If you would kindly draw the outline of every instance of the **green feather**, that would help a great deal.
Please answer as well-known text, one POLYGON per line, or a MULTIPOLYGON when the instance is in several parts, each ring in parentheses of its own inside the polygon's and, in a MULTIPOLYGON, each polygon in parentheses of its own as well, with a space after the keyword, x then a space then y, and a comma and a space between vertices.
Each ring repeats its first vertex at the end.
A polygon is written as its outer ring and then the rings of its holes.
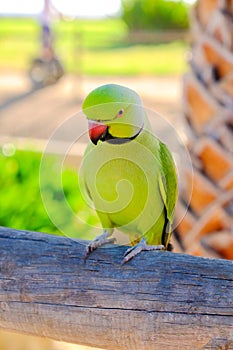
POLYGON ((160 186, 161 193, 167 210, 167 214, 169 221, 173 222, 174 215, 174 211, 177 198, 178 194, 177 185, 177 178, 175 165, 172 157, 170 152, 167 147, 164 143, 160 142, 160 148, 159 148, 162 167, 160 186))
POLYGON ((175 165, 173 160, 171 154, 166 145, 160 142, 160 157, 162 166, 162 170, 159 177, 159 186, 161 195, 166 209, 166 213, 168 221, 167 227, 165 229, 163 239, 163 243, 166 247, 168 245, 172 231, 172 227, 171 226, 173 222, 174 218, 174 213, 176 201, 177 201, 178 193, 177 177, 175 165))

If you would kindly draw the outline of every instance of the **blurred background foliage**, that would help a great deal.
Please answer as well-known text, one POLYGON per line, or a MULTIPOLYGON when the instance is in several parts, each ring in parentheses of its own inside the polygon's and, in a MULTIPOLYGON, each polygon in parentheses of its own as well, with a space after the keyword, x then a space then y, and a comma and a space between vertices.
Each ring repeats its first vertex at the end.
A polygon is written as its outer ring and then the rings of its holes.
POLYGON ((158 30, 165 29, 163 30, 172 29, 187 29, 189 26, 189 13, 188 15, 189 6, 187 3, 181 0, 176 1, 162 0, 122 0, 122 18, 129 28, 131 30, 135 30, 142 29, 140 30, 151 29, 158 30))
MULTIPOLYGON (((129 30, 123 20, 118 18, 109 18, 98 20, 78 19, 70 21, 64 20, 54 23, 55 46, 57 54, 61 57, 66 72, 88 75, 122 75, 157 74, 161 75, 170 74, 181 74, 186 68, 186 63, 184 58, 187 48, 187 43, 178 36, 177 40, 165 42, 159 38, 161 37, 150 39, 150 43, 143 43, 144 39, 140 42, 134 41, 130 43, 129 36, 129 30)), ((40 36, 40 27, 36 20, 28 18, 22 18, 12 19, 4 18, 0 20, 0 44, 1 48, 0 63, 0 69, 27 70, 31 60, 38 55, 40 48, 39 40, 34 40, 40 36)))
POLYGON ((69 237, 76 237, 77 233, 79 238, 92 239, 94 235, 91 228, 98 226, 99 221, 94 211, 88 207, 81 194, 78 182, 78 173, 72 168, 68 166, 64 166, 62 173, 62 186, 55 180, 57 171, 57 158, 51 155, 46 157, 46 173, 43 177, 43 184, 40 183, 40 167, 42 154, 34 151, 17 151, 9 154, 4 150, 4 154, 0 152, 0 181, 1 185, 0 202, 0 226, 3 226, 62 235, 64 233, 69 233, 69 237), (64 197, 72 211, 63 210, 64 206, 64 197), (50 217, 55 218, 57 225, 49 218, 47 210, 49 208, 50 217), (46 198, 46 207, 43 202, 46 198), (73 214, 77 213, 77 217, 73 214))

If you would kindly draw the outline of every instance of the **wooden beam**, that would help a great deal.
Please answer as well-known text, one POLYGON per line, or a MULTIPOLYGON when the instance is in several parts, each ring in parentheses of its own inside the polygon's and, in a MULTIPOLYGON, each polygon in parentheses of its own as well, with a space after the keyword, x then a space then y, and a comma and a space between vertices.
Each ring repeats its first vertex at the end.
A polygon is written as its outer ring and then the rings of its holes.
POLYGON ((84 264, 85 247, 83 242, 41 233, 19 231, 7 228, 0 228, 0 329, 47 337, 58 340, 114 350, 181 349, 233 349, 233 261, 202 258, 166 252, 143 252, 125 265, 120 265, 126 246, 109 246, 93 252, 84 264))

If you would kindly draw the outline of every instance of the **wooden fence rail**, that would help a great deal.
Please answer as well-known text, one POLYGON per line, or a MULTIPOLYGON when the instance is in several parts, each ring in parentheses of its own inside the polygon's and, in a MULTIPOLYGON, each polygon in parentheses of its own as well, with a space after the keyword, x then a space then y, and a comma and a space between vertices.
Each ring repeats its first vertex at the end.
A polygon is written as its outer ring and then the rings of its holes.
POLYGON ((19 231, 7 228, 0 228, 0 329, 47 337, 59 340, 113 350, 130 349, 140 350, 203 349, 233 349, 233 261, 202 258, 166 252, 143 252, 125 265, 120 265, 123 254, 127 247, 110 245, 108 249, 102 248, 92 254, 84 264, 83 258, 85 250, 83 242, 41 233, 19 231))

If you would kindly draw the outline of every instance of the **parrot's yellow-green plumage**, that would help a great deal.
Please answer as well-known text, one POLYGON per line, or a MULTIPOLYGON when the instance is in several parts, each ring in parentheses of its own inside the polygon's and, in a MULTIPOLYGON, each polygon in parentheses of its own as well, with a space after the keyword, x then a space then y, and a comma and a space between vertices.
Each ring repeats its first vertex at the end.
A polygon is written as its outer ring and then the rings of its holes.
POLYGON ((89 134, 91 141, 88 145, 83 160, 80 177, 90 198, 93 202, 105 232, 88 245, 87 254, 103 244, 114 241, 110 237, 115 227, 128 235, 132 245, 138 244, 128 251, 123 262, 128 261, 141 250, 164 249, 169 249, 170 238, 175 206, 177 198, 177 179, 175 167, 171 154, 166 145, 153 135, 139 96, 131 89, 115 84, 108 84, 93 90, 86 98, 83 104, 83 111, 87 118, 89 125, 89 134))

